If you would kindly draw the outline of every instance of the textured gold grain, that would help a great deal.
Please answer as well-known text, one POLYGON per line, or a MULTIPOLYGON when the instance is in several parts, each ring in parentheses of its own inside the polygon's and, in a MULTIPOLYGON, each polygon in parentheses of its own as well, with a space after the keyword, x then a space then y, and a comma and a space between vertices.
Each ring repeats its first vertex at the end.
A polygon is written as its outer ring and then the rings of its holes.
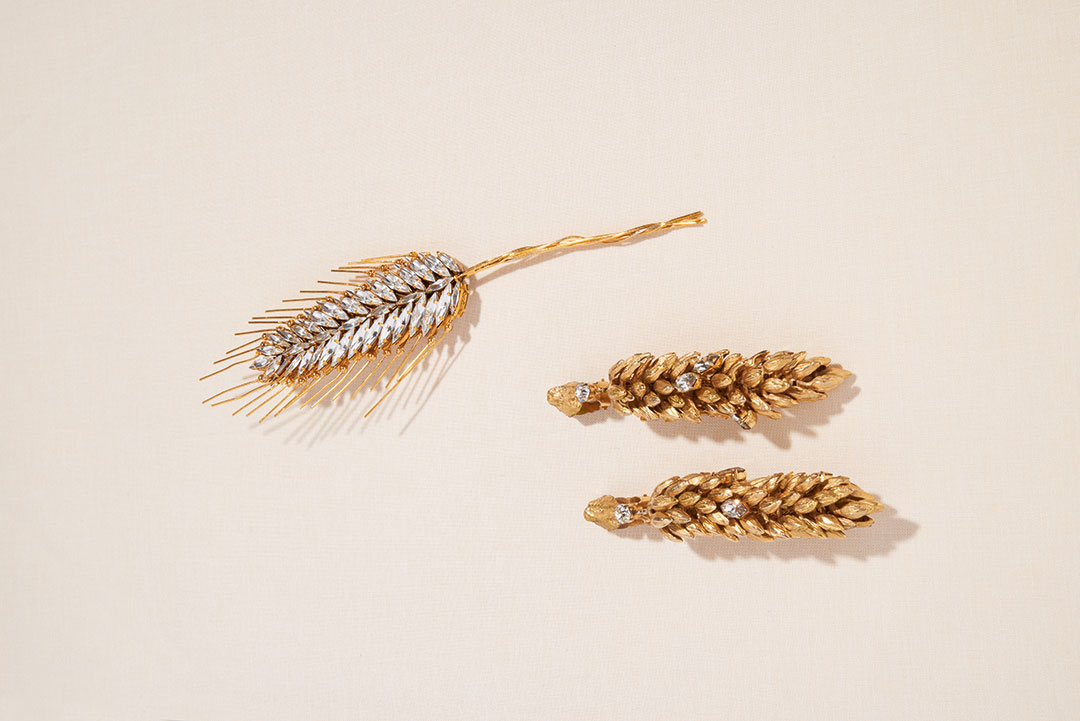
POLYGON ((845 477, 824 473, 785 473, 748 480, 744 469, 732 468, 716 473, 700 473, 668 479, 657 486, 651 496, 618 497, 604 496, 589 503, 584 518, 611 531, 641 524, 659 529, 664 536, 676 541, 702 536, 720 536, 735 541, 743 537, 764 541, 792 538, 841 538, 851 528, 873 524, 872 514, 884 508, 883 504, 845 477), (726 500, 740 501, 747 511, 740 518, 729 517, 719 509, 726 500), (619 523, 616 519, 616 508, 624 503, 632 514, 629 523, 619 523))

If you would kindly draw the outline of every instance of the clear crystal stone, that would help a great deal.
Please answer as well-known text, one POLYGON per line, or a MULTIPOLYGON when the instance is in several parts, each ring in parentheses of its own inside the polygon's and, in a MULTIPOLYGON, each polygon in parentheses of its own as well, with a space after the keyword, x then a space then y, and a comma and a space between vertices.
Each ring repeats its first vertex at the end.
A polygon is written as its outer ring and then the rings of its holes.
POLYGON ((384 348, 388 343, 391 337, 393 331, 395 320, 395 314, 391 314, 384 321, 377 340, 376 345, 377 348, 384 348))
POLYGON ((411 289, 408 285, 395 275, 386 273, 380 275, 381 280, 393 290, 403 294, 411 293, 411 289))
POLYGON ((443 277, 448 277, 452 275, 451 271, 436 257, 430 254, 426 254, 423 258, 425 264, 434 272, 443 277))
POLYGON ((426 335, 431 331, 435 324, 435 309, 434 307, 437 303, 436 297, 433 296, 426 305, 422 319, 422 334, 426 335))
POLYGON ((615 519, 618 523, 623 525, 627 524, 631 521, 632 515, 629 505, 625 504, 618 504, 615 508, 615 519))
POLYGON ((314 322, 321 326, 324 326, 330 328, 334 328, 338 326, 338 322, 328 314, 322 311, 316 310, 311 312, 311 317, 314 322))
POLYGON ((588 401, 591 395, 591 386, 587 383, 578 383, 574 392, 575 397, 580 403, 584 403, 588 401))
POLYGON ((326 330, 319 329, 321 330, 313 336, 313 342, 320 343, 330 338, 330 333, 326 330))
POLYGON ((365 308, 356 300, 350 296, 346 295, 339 300, 339 304, 349 313, 356 315, 365 315, 367 312, 365 308))
POLYGON ((352 335, 352 339, 349 343, 349 353, 350 357, 354 353, 364 348, 364 339, 367 338, 367 330, 369 321, 365 323, 354 331, 352 335))
POLYGON ((371 291, 376 295, 386 301, 391 302, 395 301, 397 297, 391 289, 386 284, 377 280, 370 283, 371 291))
POLYGON ((349 291, 351 295, 362 303, 371 306, 376 306, 381 305, 382 301, 373 293, 367 290, 358 289, 349 291))
POLYGON ((330 316, 339 320, 345 320, 350 316, 335 303, 328 301, 323 301, 318 303, 318 305, 321 311, 330 316))
POLYGON ((311 333, 306 328, 299 324, 297 324, 292 327, 292 331, 298 336, 306 340, 310 341, 313 337, 311 333))
POLYGON ((680 375, 676 378, 675 383, 676 388, 681 392, 686 392, 697 388, 700 384, 700 376, 697 374, 692 372, 688 372, 680 375))
POLYGON ((272 362, 263 372, 267 376, 272 376, 276 375, 281 368, 282 362, 281 364, 282 358, 277 356, 272 362))
POLYGON ((298 342, 289 347, 286 353, 292 354, 303 353, 306 349, 303 343, 298 342))
POLYGON ((452 297, 451 300, 451 312, 456 313, 460 310, 461 287, 461 282, 454 284, 452 297))
POLYGON ((314 349, 309 349, 304 355, 299 367, 299 371, 303 372, 310 368, 314 364, 315 353, 314 349))
POLYGON ((283 348, 273 345, 263 345, 258 348, 258 353, 265 355, 277 355, 283 352, 283 348))
POLYGON ((287 376, 288 375, 292 374, 298 367, 302 359, 302 354, 298 354, 293 356, 292 360, 287 367, 285 372, 287 376))
POLYGON ((738 519, 744 516, 748 511, 747 507, 740 499, 727 499, 720 504, 719 508, 721 512, 725 516, 732 519, 738 519))
POLYGON ((341 325, 341 330, 348 330, 354 328, 361 323, 363 319, 360 317, 352 317, 345 321, 341 325))
POLYGON ((272 332, 263 336, 264 340, 265 340, 269 343, 279 345, 288 345, 276 332, 272 332))
POLYGON ((426 264, 419 259, 414 259, 410 262, 409 267, 427 282, 435 281, 435 277, 430 268, 428 268, 426 264))
POLYGON ((711 364, 702 359, 696 362, 693 366, 693 371, 700 374, 707 372, 711 368, 711 364))
POLYGON ((345 357, 347 350, 347 346, 340 341, 339 341, 328 344, 333 346, 333 355, 330 362, 332 365, 336 364, 345 357))
POLYGON ((404 336, 409 325, 409 318, 412 306, 399 309, 397 316, 393 332, 393 342, 397 342, 404 336))
POLYGON ((412 335, 416 333, 420 327, 424 309, 425 299, 421 296, 415 303, 410 312, 408 329, 408 333, 412 335))
POLYGON ((456 272, 461 270, 461 266, 454 258, 443 252, 439 252, 437 255, 438 259, 450 270, 456 272))
POLYGON ((436 311, 436 324, 442 323, 446 318, 448 314, 452 292, 452 287, 448 287, 440 294, 436 311))
POLYGON ((421 278, 409 268, 402 266, 398 266, 396 269, 396 274, 416 290, 424 290, 424 284, 421 278))
POLYGON ((374 319, 364 326, 365 331, 362 346, 360 352, 365 353, 369 351, 377 338, 382 325, 380 320, 374 319))
POLYGON ((445 278, 440 278, 440 279, 431 284, 427 288, 428 292, 432 292, 441 291, 450 281, 445 278))
POLYGON ((282 328, 279 328, 277 332, 279 337, 283 340, 285 344, 294 344, 298 342, 298 338, 289 331, 282 328))
POLYGON ((271 364, 273 360, 270 356, 261 355, 256 358, 251 366, 252 369, 257 370, 261 370, 265 368, 271 364))

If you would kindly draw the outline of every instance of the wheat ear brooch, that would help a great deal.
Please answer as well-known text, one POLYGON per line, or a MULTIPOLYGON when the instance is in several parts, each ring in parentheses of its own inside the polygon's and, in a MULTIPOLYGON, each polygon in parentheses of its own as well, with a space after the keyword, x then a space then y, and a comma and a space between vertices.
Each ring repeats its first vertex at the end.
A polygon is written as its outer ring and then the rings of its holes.
POLYGON ((642 420, 687 421, 700 422, 703 416, 730 417, 746 429, 753 428, 759 416, 781 419, 780 409, 823 398, 852 374, 826 357, 808 357, 805 352, 761 352, 749 357, 722 350, 705 355, 693 353, 680 356, 673 353, 657 356, 644 352, 617 362, 609 370, 608 379, 592 383, 568 383, 548 390, 548 402, 569 416, 611 408, 625 415, 634 415, 642 420))
POLYGON ((716 473, 700 473, 668 479, 657 486, 651 496, 617 497, 605 495, 588 504, 584 517, 610 531, 643 524, 656 528, 667 538, 676 541, 702 536, 720 536, 735 541, 745 538, 764 541, 802 537, 815 538, 840 538, 853 528, 872 525, 871 514, 883 510, 883 504, 845 477, 824 473, 780 473, 749 481, 743 468, 732 468, 716 473))
POLYGON ((418 365, 450 331, 453 321, 464 313, 470 293, 468 278, 498 265, 539 254, 597 244, 614 244, 671 229, 706 223, 702 214, 697 212, 663 222, 653 223, 615 233, 593 236, 569 236, 550 243, 519 248, 468 267, 446 253, 435 251, 376 257, 348 263, 331 271, 349 276, 347 280, 317 281, 328 288, 300 291, 297 297, 281 301, 282 306, 253 317, 248 324, 262 327, 235 334, 257 336, 228 352, 214 364, 228 364, 199 380, 204 380, 238 366, 246 366, 258 375, 212 396, 203 402, 220 405, 247 400, 232 413, 251 415, 266 408, 260 422, 295 405, 311 407, 349 392, 353 398, 362 390, 383 386, 383 393, 365 415, 369 415, 418 365))

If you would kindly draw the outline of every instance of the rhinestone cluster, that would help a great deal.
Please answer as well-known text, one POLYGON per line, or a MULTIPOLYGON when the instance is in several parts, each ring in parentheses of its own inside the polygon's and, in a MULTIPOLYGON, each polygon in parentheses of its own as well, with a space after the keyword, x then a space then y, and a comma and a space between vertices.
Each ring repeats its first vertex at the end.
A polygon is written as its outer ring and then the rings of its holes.
POLYGON ((415 254, 372 272, 367 282, 336 297, 320 300, 313 307, 298 314, 296 318, 264 335, 251 368, 260 371, 264 380, 281 380, 330 367, 355 356, 387 349, 409 337, 428 334, 459 310, 463 292, 467 292, 460 263, 445 253, 415 254))

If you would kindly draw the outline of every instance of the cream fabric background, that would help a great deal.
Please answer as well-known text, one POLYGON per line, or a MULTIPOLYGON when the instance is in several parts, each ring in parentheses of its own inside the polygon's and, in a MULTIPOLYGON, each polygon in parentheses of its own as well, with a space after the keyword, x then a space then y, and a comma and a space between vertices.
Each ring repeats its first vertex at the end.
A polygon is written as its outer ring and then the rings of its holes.
POLYGON ((1075 3, 365 3, 282 5, 8 2, 0 12, 4 339, 0 716, 5 719, 661 718, 1071 719, 1078 710, 1078 303, 1080 6, 1075 3), (627 246, 586 250, 482 279, 459 333, 393 407, 364 423, 362 402, 302 413, 261 427, 198 404, 223 384, 195 382, 249 316, 358 255, 441 247, 472 263, 517 245, 619 229, 700 209, 711 223, 627 246), (828 400, 746 434, 721 421, 688 427, 564 418, 543 401, 549 385, 602 375, 612 361, 635 351, 797 348, 830 355, 857 374, 828 400), (755 472, 828 469, 849 475, 894 508, 845 542, 667 544, 650 535, 608 535, 580 518, 586 501, 605 492, 644 492, 669 475, 733 465, 755 472))

